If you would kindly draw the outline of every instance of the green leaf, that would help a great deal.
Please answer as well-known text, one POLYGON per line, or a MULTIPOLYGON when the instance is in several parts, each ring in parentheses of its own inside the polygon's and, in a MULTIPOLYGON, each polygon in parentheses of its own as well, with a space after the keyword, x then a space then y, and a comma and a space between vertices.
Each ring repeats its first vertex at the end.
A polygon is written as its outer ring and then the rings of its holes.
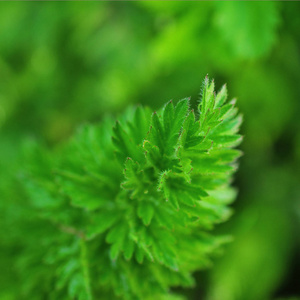
POLYGON ((207 117, 208 113, 210 113, 213 109, 215 104, 214 85, 214 81, 210 82, 207 76, 206 77, 203 84, 202 96, 201 101, 198 107, 198 109, 200 113, 200 125, 203 129, 205 121, 207 117))
POLYGON ((215 106, 219 108, 226 102, 227 98, 227 88, 226 84, 224 84, 219 92, 217 93, 216 98, 216 102, 215 106))
POLYGON ((141 193, 143 195, 146 189, 145 185, 145 181, 144 172, 141 168, 138 162, 135 162, 130 158, 129 157, 126 159, 124 173, 125 177, 125 181, 121 184, 121 187, 129 192, 131 198, 141 197, 141 193))
POLYGON ((233 147, 238 146, 241 142, 243 137, 240 135, 237 134, 233 135, 225 135, 214 137, 214 146, 217 147, 233 147))
POLYGON ((152 204, 148 202, 144 201, 141 201, 138 206, 138 212, 137 210, 138 215, 142 220, 144 224, 148 226, 150 223, 154 213, 154 209, 152 204))
POLYGON ((123 249, 125 240, 128 235, 127 227, 125 226, 120 222, 119 224, 114 226, 109 232, 106 236, 106 242, 112 244, 110 248, 110 257, 112 260, 116 260, 119 254, 123 249))
POLYGON ((93 214, 90 222, 87 227, 86 231, 86 235, 88 239, 92 239, 96 237, 97 235, 102 233, 108 229, 111 228, 114 223, 118 220, 119 216, 115 211, 101 211, 103 212, 95 213, 93 214))
POLYGON ((178 138, 188 111, 189 103, 189 99, 183 99, 176 104, 175 109, 172 100, 163 108, 163 117, 159 116, 158 113, 154 113, 152 117, 152 121, 151 136, 150 142, 158 147, 162 155, 171 156, 174 152, 174 148, 177 144, 178 138))
POLYGON ((132 256, 134 252, 135 246, 135 245, 134 241, 130 238, 128 238, 125 243, 124 246, 124 258, 127 260, 131 259, 132 256))

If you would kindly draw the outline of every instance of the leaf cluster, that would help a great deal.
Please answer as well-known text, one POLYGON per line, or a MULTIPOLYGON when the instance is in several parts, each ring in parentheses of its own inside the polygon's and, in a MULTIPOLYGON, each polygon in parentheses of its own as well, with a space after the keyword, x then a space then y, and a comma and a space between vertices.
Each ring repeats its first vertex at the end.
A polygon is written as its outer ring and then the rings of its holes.
POLYGON ((55 267, 54 275, 57 279, 54 285, 57 292, 69 294, 69 298, 87 299, 118 296, 125 299, 180 299, 169 291, 172 286, 193 286, 192 272, 210 265, 210 255, 224 243, 228 241, 228 237, 217 237, 208 232, 217 224, 224 221, 231 215, 228 206, 235 197, 235 191, 230 185, 240 151, 233 149, 242 141, 238 132, 242 119, 234 105, 235 101, 226 102, 227 92, 225 85, 217 95, 214 90, 214 82, 206 78, 203 84, 201 99, 196 111, 190 108, 189 99, 184 99, 175 104, 171 100, 159 111, 152 113, 150 109, 141 107, 131 108, 113 125, 112 119, 106 119, 99 126, 85 125, 60 151, 50 152, 38 148, 33 151, 29 171, 23 181, 36 216, 51 223, 52 229, 44 239, 52 240, 60 236, 61 240, 45 251, 45 259, 55 267), (53 237, 53 230, 59 233, 53 237))

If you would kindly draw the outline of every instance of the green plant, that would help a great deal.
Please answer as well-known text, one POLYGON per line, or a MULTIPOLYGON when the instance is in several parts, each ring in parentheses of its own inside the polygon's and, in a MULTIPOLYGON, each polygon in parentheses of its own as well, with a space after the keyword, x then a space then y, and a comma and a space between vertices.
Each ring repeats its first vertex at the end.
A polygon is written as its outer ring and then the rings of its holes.
POLYGON ((37 215, 28 222, 32 232, 18 265, 19 270, 25 270, 28 283, 22 293, 31 295, 31 300, 39 290, 36 300, 43 294, 50 299, 112 299, 118 296, 124 299, 182 299, 170 291, 170 287, 193 285, 192 273, 208 265, 212 253, 229 239, 225 236, 215 236, 208 232, 213 226, 227 219, 230 214, 229 203, 235 198, 235 191, 230 185, 240 151, 232 149, 240 143, 242 137, 237 134, 242 119, 234 106, 235 100, 225 104, 227 96, 226 85, 215 95, 213 82, 206 78, 204 82, 201 99, 196 111, 189 109, 189 99, 182 99, 175 106, 171 100, 160 111, 152 113, 149 108, 131 108, 113 125, 112 119, 107 118, 98 126, 89 125, 82 128, 73 139, 57 151, 49 152, 39 147, 32 151, 29 170, 23 179, 32 209, 37 215))

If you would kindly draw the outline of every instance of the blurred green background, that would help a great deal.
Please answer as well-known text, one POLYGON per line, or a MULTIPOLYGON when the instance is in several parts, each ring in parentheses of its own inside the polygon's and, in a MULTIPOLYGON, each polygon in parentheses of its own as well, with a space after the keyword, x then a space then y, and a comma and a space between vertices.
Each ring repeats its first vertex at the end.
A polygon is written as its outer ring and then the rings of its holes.
MULTIPOLYGON (((170 99, 176 100, 192 95, 192 104, 196 104, 203 79, 206 74, 215 79, 218 88, 227 81, 230 97, 238 97, 238 105, 244 116, 242 131, 245 138, 241 147, 244 153, 234 184, 240 192, 234 207, 235 213, 230 222, 220 226, 219 231, 233 234, 235 239, 215 261, 212 269, 195 274, 198 284, 195 290, 186 292, 188 299, 231 300, 300 299, 300 98, 300 2, 236 2, 142 1, 130 2, 0 2, 0 295, 0 299, 15 299, 15 288, 22 289, 23 283, 18 267, 24 250, 19 238, 29 233, 19 222, 26 211, 24 199, 18 194, 19 184, 16 179, 22 162, 22 145, 30 139, 54 147, 68 138, 81 123, 100 121, 105 114, 119 114, 129 105, 139 103, 156 109, 170 99)), ((26 212, 26 218, 30 219, 30 212, 26 212)))

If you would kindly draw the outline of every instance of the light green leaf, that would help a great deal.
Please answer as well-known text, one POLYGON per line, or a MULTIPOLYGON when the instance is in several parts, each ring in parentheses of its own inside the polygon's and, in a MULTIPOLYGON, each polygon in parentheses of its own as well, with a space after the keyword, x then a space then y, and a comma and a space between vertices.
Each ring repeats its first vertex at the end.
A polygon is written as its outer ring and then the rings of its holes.
POLYGON ((148 226, 150 223, 154 213, 154 210, 153 205, 149 202, 145 201, 141 201, 138 206, 138 212, 137 210, 138 215, 142 220, 144 224, 148 226))

